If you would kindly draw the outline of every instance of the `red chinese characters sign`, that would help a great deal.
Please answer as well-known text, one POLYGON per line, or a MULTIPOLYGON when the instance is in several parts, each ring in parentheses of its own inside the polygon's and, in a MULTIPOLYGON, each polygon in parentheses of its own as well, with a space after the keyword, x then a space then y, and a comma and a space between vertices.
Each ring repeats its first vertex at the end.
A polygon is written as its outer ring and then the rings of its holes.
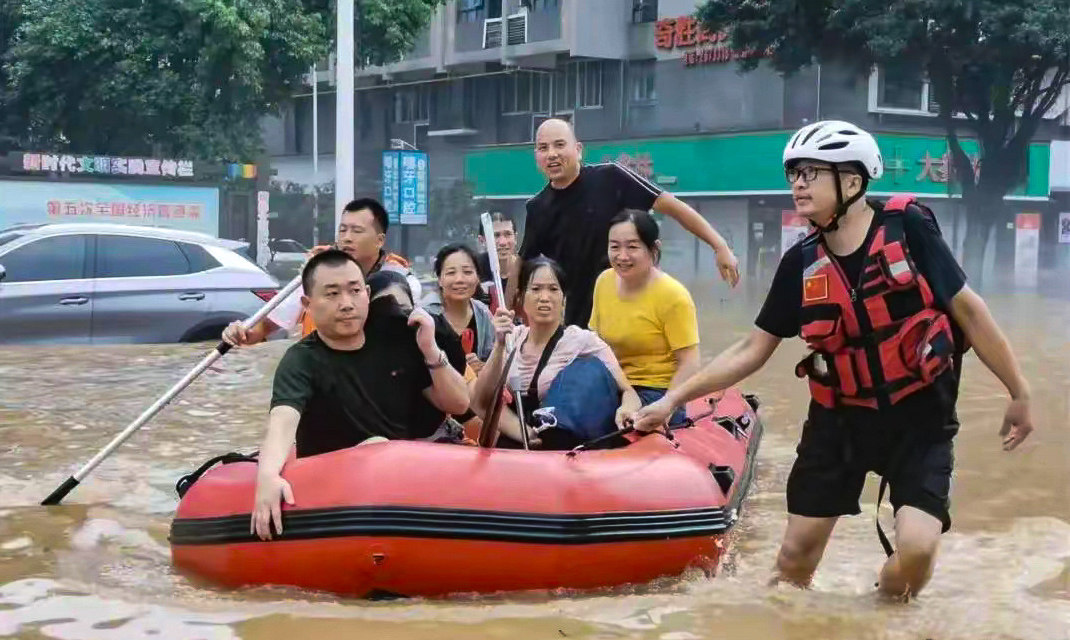
POLYGON ((105 218, 113 220, 134 219, 142 220, 181 219, 199 220, 203 214, 203 206, 199 204, 176 204, 129 202, 95 202, 80 200, 50 200, 47 204, 47 211, 50 218, 92 217, 98 219, 105 218))
POLYGON ((755 51, 741 51, 732 49, 727 46, 727 36, 724 32, 712 33, 705 30, 693 16, 683 16, 659 20, 655 25, 655 42, 657 48, 668 51, 704 45, 712 45, 701 49, 685 52, 683 59, 686 66, 726 62, 753 57, 764 57, 765 52, 755 51))

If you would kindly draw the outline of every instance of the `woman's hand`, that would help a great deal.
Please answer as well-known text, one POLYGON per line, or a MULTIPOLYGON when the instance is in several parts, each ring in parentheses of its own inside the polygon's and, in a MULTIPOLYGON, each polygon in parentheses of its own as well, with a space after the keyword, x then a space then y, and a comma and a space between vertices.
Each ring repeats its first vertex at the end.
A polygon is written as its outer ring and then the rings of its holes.
POLYGON ((723 280, 732 287, 736 286, 740 279, 739 267, 738 260, 730 248, 725 246, 716 252, 716 261, 719 272, 723 280))
POLYGON ((483 369, 484 363, 477 355, 473 353, 466 354, 466 359, 468 366, 472 368, 473 372, 477 374, 483 369))
POLYGON ((623 429, 631 425, 634 416, 642 406, 642 402, 637 393, 630 388, 623 393, 620 405, 615 416, 615 421, 618 429, 623 429))
POLYGON ((501 307, 494 313, 493 322, 495 333, 495 346, 504 346, 509 336, 511 336, 515 328, 514 322, 515 314, 512 310, 501 307))

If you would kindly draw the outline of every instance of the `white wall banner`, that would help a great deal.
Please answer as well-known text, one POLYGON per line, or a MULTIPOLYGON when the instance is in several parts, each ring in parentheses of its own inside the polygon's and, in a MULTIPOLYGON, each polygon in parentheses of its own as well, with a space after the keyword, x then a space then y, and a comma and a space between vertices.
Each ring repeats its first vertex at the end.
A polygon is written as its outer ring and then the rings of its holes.
POLYGON ((1021 213, 1016 215, 1015 228, 1015 254, 1014 263, 1015 283, 1021 285, 1035 285, 1037 281, 1039 238, 1041 219, 1040 213, 1021 213))
POLYGON ((782 210, 782 217, 781 240, 781 257, 787 252, 787 250, 807 236, 811 230, 809 223, 805 218, 796 214, 794 210, 782 210))
POLYGON ((1061 243, 1070 244, 1070 212, 1061 212, 1059 216, 1059 242, 1061 243))

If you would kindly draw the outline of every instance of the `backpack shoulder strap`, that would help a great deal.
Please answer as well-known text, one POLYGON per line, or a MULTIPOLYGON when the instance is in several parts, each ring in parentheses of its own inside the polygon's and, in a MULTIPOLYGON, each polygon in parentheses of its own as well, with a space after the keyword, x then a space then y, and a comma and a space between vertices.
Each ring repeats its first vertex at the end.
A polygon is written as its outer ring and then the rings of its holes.
MULTIPOLYGON (((884 204, 885 224, 897 225, 902 228, 901 214, 909 212, 918 214, 931 220, 941 236, 942 230, 934 213, 930 208, 917 200, 916 196, 903 194, 892 197, 884 204)), ((899 234, 905 238, 905 230, 899 234)))
POLYGON ((538 395, 538 381, 552 354, 558 343, 563 335, 565 327, 562 323, 558 328, 545 346, 535 369, 533 373, 531 381, 527 390, 525 400, 529 401, 532 405, 531 410, 537 409, 538 395))
POLYGON ((887 214, 905 212, 908 206, 916 204, 917 200, 916 196, 908 194, 902 194, 891 197, 884 205, 884 212, 887 214))
POLYGON ((808 267, 816 262, 819 258, 819 249, 822 244, 822 238, 820 232, 814 232, 798 243, 802 254, 802 271, 804 275, 808 267))

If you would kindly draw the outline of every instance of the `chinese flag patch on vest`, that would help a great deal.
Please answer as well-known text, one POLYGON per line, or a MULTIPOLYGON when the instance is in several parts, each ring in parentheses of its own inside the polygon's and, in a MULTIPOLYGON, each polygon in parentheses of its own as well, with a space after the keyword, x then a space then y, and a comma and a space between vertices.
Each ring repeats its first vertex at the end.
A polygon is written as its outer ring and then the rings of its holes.
POLYGON ((804 302, 814 302, 824 300, 828 298, 828 281, 827 274, 817 274, 805 278, 803 284, 803 298, 804 302))

